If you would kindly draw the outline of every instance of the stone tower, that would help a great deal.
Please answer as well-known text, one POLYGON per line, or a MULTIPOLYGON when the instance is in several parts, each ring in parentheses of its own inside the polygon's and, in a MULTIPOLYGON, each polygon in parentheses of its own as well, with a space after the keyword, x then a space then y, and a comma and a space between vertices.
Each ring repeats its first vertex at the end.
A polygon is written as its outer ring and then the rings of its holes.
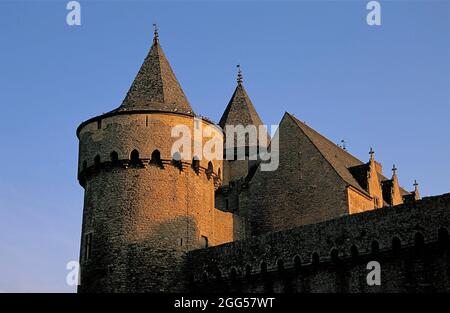
POLYGON ((78 180, 85 190, 80 258, 81 270, 80 292, 125 292, 142 291, 153 292, 182 290, 183 275, 182 270, 184 256, 188 251, 234 240, 232 215, 214 208, 214 190, 221 183, 222 160, 208 160, 194 154, 193 139, 190 149, 191 159, 179 158, 179 154, 173 153, 172 147, 177 138, 171 136, 173 127, 181 125, 193 132, 206 127, 214 129, 207 139, 201 139, 202 144, 213 137, 223 142, 223 136, 220 128, 208 121, 197 119, 163 52, 156 28, 153 44, 123 102, 118 108, 108 113, 87 120, 78 127, 79 149, 78 180))
POLYGON ((230 181, 238 180, 246 177, 253 167, 257 166, 259 159, 258 155, 260 147, 267 147, 270 141, 268 133, 244 87, 242 73, 238 64, 237 86, 219 122, 219 126, 226 131, 228 126, 236 130, 236 134, 232 137, 230 136, 225 138, 224 152, 234 156, 231 160, 228 156, 224 166, 224 174, 223 181, 224 185, 228 185, 230 181), (244 142, 240 142, 237 134, 240 126, 243 130, 243 136, 244 142), (232 152, 226 145, 231 141, 233 144, 232 152), (239 155, 238 150, 241 146, 244 155, 239 155), (255 132, 252 137, 252 128, 255 132))

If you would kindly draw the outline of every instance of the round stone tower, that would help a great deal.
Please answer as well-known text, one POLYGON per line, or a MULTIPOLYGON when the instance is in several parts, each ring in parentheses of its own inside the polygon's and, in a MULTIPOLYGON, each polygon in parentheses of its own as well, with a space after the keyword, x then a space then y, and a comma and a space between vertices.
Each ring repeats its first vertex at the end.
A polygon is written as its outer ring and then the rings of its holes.
POLYGON ((149 292, 182 291, 184 287, 183 256, 188 251, 233 240, 232 219, 229 214, 214 209, 214 189, 221 182, 222 160, 207 160, 201 155, 196 155, 194 147, 200 142, 192 138, 188 147, 182 148, 190 151, 190 159, 179 158, 179 154, 173 151, 172 147, 179 137, 172 137, 172 130, 180 125, 194 133, 206 127, 213 129, 208 138, 199 138, 202 145, 212 139, 223 141, 222 130, 212 123, 196 118, 160 46, 156 31, 153 44, 128 93, 120 107, 110 112, 85 121, 78 127, 79 149, 78 180, 85 190, 82 233, 80 254, 81 276, 79 292, 149 292))

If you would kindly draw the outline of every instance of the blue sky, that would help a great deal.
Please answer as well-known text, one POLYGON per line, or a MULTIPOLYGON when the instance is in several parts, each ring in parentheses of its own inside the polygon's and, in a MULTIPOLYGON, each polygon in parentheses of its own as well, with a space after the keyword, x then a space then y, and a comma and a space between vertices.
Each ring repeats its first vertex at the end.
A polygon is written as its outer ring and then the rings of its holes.
POLYGON ((345 139, 349 152, 364 160, 368 159, 369 147, 374 147, 377 160, 383 163, 385 174, 389 175, 393 162, 397 167, 401 184, 410 190, 414 179, 419 180, 422 196, 449 192, 450 13, 449 1, 381 1, 382 26, 370 28, 366 23, 366 1, 324 1, 254 2, 183 1, 173 2, 141 1, 81 1, 82 26, 70 28, 66 23, 66 1, 0 1, 0 87, 2 120, 0 124, 1 153, 0 196, 0 291, 51 291, 70 292, 76 289, 65 284, 66 262, 78 259, 83 197, 83 190, 76 180, 77 148, 76 127, 84 120, 117 107, 125 95, 151 44, 153 22, 159 23, 161 44, 195 112, 218 121, 235 87, 236 64, 241 63, 246 89, 265 124, 278 124, 284 112, 288 111, 335 142, 345 139))

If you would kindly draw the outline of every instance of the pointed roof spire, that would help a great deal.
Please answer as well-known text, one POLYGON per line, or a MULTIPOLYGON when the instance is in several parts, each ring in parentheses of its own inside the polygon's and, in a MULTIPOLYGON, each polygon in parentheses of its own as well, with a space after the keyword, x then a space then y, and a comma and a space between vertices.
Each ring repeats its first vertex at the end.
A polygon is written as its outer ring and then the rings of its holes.
POLYGON ((372 147, 370 147, 369 156, 370 154, 370 159, 371 161, 374 160, 374 153, 375 153, 372 147))
POLYGON ((153 44, 139 71, 136 76, 121 106, 117 109, 118 111, 141 110, 146 110, 170 112, 177 112, 187 114, 194 114, 192 109, 163 51, 159 42, 159 31, 157 25, 153 23, 154 33, 153 44))
POLYGON ((393 178, 395 175, 396 177, 396 173, 397 169, 395 165, 396 164, 393 164, 392 173, 393 178))
POLYGON ((254 125, 257 127, 263 124, 250 99, 242 83, 242 74, 240 69, 240 65, 237 65, 238 71, 237 80, 238 84, 223 114, 219 122, 219 124, 223 129, 225 125, 254 125))
MULTIPOLYGON (((237 85, 235 90, 221 118, 220 119, 219 124, 224 130, 226 125, 233 125, 235 126, 240 125, 244 126, 251 125, 255 125, 258 131, 259 130, 259 126, 264 125, 259 116, 242 83, 242 74, 241 70, 240 65, 237 65, 238 72, 237 77, 237 85)), ((270 139, 266 129, 265 132, 268 139, 267 144, 269 143, 270 139)))
POLYGON ((237 66, 238 71, 237 76, 237 82, 239 85, 242 84, 243 80, 243 77, 239 63, 237 66))
POLYGON ((153 24, 154 32, 153 44, 155 44, 155 45, 159 43, 159 36, 158 31, 159 31, 158 27, 156 23, 153 24))
POLYGON ((414 185, 413 183, 414 188, 413 195, 415 200, 419 200, 421 199, 418 186, 419 186, 419 185, 415 179, 414 181, 414 185))

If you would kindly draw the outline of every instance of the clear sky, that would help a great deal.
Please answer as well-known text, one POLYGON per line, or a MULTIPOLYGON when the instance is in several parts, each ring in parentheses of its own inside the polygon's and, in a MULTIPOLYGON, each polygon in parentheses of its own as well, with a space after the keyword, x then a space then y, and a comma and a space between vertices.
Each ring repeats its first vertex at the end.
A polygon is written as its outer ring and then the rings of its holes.
POLYGON ((417 178, 423 196, 449 192, 450 13, 449 1, 381 1, 382 25, 369 27, 366 22, 366 1, 324 1, 254 2, 181 1, 175 2, 137 1, 81 1, 81 26, 69 27, 66 23, 66 1, 0 1, 0 98, 1 114, 0 133, 2 169, 0 173, 0 291, 75 291, 65 283, 67 261, 78 260, 83 198, 83 190, 76 180, 77 148, 76 127, 84 120, 115 108, 120 104, 151 45, 153 22, 159 23, 161 44, 195 112, 218 121, 235 87, 236 64, 241 63, 246 89, 265 124, 278 124, 284 112, 288 111, 335 142, 345 139, 348 150, 362 160, 368 160, 369 147, 373 147, 388 176, 393 163, 397 165, 400 183, 411 190, 413 180, 417 178))

